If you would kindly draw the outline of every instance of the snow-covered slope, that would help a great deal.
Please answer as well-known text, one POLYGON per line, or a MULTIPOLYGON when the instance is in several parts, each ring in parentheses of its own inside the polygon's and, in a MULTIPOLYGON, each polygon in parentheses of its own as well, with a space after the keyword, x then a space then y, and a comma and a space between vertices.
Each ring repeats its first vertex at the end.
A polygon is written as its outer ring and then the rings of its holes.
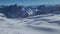
POLYGON ((60 34, 60 21, 59 23, 60 19, 60 15, 55 15, 49 14, 47 15, 41 15, 33 16, 26 18, 14 19, 12 19, 4 17, 0 17, 0 34, 60 34))

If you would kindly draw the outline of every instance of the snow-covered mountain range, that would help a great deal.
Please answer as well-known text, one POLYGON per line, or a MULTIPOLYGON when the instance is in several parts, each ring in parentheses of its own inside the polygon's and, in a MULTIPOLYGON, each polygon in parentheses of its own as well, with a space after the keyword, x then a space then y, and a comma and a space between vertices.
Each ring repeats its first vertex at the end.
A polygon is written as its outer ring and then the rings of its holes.
POLYGON ((39 15, 44 14, 60 14, 60 5, 45 5, 33 6, 26 6, 28 7, 22 6, 18 6, 16 3, 15 5, 5 6, 4 5, 0 6, 0 13, 3 13, 6 17, 11 18, 25 18, 31 16, 39 15))
POLYGON ((4 6, 0 6, 0 34, 60 34, 60 5, 52 5, 54 6, 50 5, 46 5, 32 6, 26 6, 28 7, 22 6, 17 6, 16 4, 14 5, 6 6, 2 5, 4 6))

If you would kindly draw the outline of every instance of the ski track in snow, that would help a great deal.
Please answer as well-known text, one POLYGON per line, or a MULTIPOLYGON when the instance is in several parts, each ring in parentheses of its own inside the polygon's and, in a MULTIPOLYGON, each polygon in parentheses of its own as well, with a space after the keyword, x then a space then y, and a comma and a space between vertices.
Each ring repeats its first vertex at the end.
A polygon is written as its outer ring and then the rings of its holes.
POLYGON ((0 17, 0 34, 60 34, 60 21, 59 23, 60 19, 60 15, 37 15, 39 16, 34 16, 22 19, 11 19, 3 17, 0 17))

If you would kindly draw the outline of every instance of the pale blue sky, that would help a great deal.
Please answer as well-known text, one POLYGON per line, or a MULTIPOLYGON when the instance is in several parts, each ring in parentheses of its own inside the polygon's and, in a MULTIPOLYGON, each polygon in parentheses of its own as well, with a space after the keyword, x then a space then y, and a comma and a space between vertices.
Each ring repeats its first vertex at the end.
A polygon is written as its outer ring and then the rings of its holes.
POLYGON ((47 4, 59 4, 60 2, 60 0, 0 0, 0 5, 9 5, 13 4, 24 5, 36 5, 47 4))

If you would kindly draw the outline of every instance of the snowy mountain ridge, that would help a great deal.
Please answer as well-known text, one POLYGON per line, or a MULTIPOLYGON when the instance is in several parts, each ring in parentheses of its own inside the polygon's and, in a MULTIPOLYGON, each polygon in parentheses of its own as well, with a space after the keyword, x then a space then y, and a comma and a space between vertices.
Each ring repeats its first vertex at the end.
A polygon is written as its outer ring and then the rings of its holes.
POLYGON ((0 13, 3 13, 6 17, 11 18, 25 18, 31 16, 39 15, 46 14, 60 14, 60 6, 58 5, 44 5, 32 6, 26 6, 28 7, 20 6, 19 4, 19 7, 16 3, 15 5, 5 6, 4 5, 0 6, 0 13))

